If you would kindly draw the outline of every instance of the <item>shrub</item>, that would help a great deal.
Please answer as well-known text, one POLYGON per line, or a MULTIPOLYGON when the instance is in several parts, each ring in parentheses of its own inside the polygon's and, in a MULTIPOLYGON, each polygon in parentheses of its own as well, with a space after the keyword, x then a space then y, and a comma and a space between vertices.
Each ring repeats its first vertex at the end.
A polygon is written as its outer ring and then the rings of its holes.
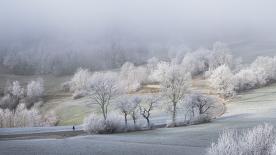
POLYGON ((192 124, 199 124, 211 122, 212 118, 213 117, 209 114, 202 114, 198 116, 191 119, 189 123, 192 124))
POLYGON ((73 92, 72 97, 74 99, 79 99, 87 95, 87 91, 81 90, 75 90, 77 91, 73 92))
POLYGON ((170 128, 184 126, 186 126, 190 123, 187 121, 178 121, 174 122, 171 120, 167 120, 166 125, 167 128, 170 128))
POLYGON ((124 125, 122 119, 118 117, 115 115, 109 115, 106 119, 106 121, 104 118, 94 114, 91 114, 89 117, 85 118, 84 123, 84 130, 91 134, 93 133, 96 134, 108 134, 112 133, 125 131, 124 125))
POLYGON ((70 90, 70 85, 71 85, 70 81, 68 81, 61 84, 61 90, 65 92, 69 92, 70 90))
POLYGON ((211 147, 208 150, 207 154, 210 155, 272 155, 275 150, 275 130, 273 126, 268 124, 263 124, 265 125, 259 125, 251 129, 243 130, 239 135, 237 130, 233 130, 225 131, 219 136, 218 141, 217 143, 212 143, 211 147))
POLYGON ((201 114, 201 115, 194 117, 193 117, 189 120, 183 120, 179 121, 179 120, 174 122, 170 120, 169 119, 166 123, 166 127, 168 128, 177 127, 184 126, 193 125, 205 123, 208 123, 212 121, 212 117, 208 114, 201 114))
POLYGON ((42 119, 43 126, 55 126, 59 123, 59 119, 56 114, 52 111, 51 111, 46 114, 45 115, 42 119))

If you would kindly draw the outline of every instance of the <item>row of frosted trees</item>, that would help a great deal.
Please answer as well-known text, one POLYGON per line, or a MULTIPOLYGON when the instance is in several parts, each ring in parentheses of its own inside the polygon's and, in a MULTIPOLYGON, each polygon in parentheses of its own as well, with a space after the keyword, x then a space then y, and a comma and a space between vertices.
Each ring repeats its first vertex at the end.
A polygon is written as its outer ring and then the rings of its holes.
MULTIPOLYGON (((177 126, 177 114, 180 108, 185 109, 182 113, 190 114, 189 118, 200 115, 200 116, 204 115, 209 118, 210 109, 215 107, 216 99, 199 93, 192 93, 192 95, 188 95, 191 85, 191 74, 182 69, 181 65, 171 62, 161 62, 162 66, 162 71, 158 71, 160 78, 158 82, 160 85, 159 93, 149 94, 133 94, 133 90, 128 87, 132 84, 129 80, 128 77, 132 75, 128 75, 125 71, 125 66, 121 67, 124 69, 119 72, 98 72, 92 73, 85 69, 80 69, 75 75, 69 83, 70 89, 74 92, 81 92, 85 96, 89 96, 99 107, 103 118, 96 117, 94 114, 84 121, 88 130, 92 128, 91 132, 99 131, 92 127, 99 127, 99 123, 104 124, 114 122, 114 114, 111 118, 107 115, 111 112, 110 106, 117 109, 124 115, 125 129, 128 128, 128 116, 131 116, 135 128, 136 126, 136 120, 139 115, 145 119, 147 123, 147 127, 151 128, 150 118, 152 110, 158 107, 165 107, 166 110, 171 116, 170 122, 166 125, 171 126, 177 126), (127 77, 126 80, 121 77, 127 77), (101 121, 94 121, 99 120, 101 121)), ((133 67, 135 67, 127 63, 126 65, 133 67)), ((135 82, 135 75, 133 78, 133 82, 135 82)), ((137 71, 129 70, 131 71, 135 72, 137 71)), ((127 73, 132 74, 132 72, 127 73)))
POLYGON ((5 127, 20 127, 41 126, 45 126, 56 125, 57 119, 52 112, 44 116, 41 115, 37 107, 42 103, 42 99, 44 95, 44 87, 42 79, 38 79, 29 82, 25 88, 21 86, 19 82, 17 81, 10 82, 8 81, 4 90, 3 95, 0 100, 0 127, 4 128, 5 127))
MULTIPOLYGON (((158 84, 160 88, 156 102, 159 107, 165 107, 166 111, 170 112, 171 116, 170 124, 175 127, 177 114, 180 105, 185 110, 180 113, 186 113, 190 115, 198 112, 201 114, 215 107, 214 105, 217 100, 212 97, 196 93, 190 91, 191 83, 192 78, 199 76, 206 79, 210 82, 210 86, 214 89, 217 94, 224 98, 232 97, 239 92, 263 86, 275 81, 275 57, 258 57, 251 65, 242 64, 241 58, 234 58, 225 44, 221 43, 217 43, 210 49, 200 49, 186 54, 181 58, 177 57, 167 61, 159 60, 154 57, 148 60, 147 64, 140 66, 136 66, 132 63, 128 62, 124 64, 118 72, 97 72, 92 74, 88 69, 80 69, 67 84, 69 90, 73 92, 74 99, 84 96, 91 96, 100 107, 103 115, 104 120, 108 119, 107 115, 110 104, 119 103, 119 108, 125 118, 133 112, 136 106, 141 115, 147 120, 144 113, 148 110, 141 110, 138 103, 132 102, 126 97, 118 101, 119 96, 128 96, 125 94, 130 94, 142 103, 147 101, 146 97, 136 96, 132 94, 138 90, 146 84, 158 84)), ((152 94, 148 94, 150 97, 152 94)))

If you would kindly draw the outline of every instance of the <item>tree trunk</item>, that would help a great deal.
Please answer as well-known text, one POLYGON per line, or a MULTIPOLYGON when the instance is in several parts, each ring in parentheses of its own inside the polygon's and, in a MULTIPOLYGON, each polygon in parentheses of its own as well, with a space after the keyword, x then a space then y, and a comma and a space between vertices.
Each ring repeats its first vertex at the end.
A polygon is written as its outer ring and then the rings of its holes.
POLYGON ((105 107, 105 115, 106 119, 105 120, 107 119, 108 108, 106 104, 105 107))
POLYGON ((133 122, 135 127, 136 127, 136 119, 134 115, 132 115, 133 122))
POLYGON ((106 120, 106 115, 105 108, 104 107, 100 108, 102 109, 102 112, 104 120, 106 120))
POLYGON ((199 112, 200 115, 203 114, 202 109, 200 109, 199 112))
POLYGON ((147 123, 148 128, 150 128, 150 122, 148 117, 146 117, 147 123))
POLYGON ((173 109, 172 118, 172 124, 174 125, 176 122, 176 103, 174 101, 173 105, 173 109))
POLYGON ((125 112, 124 116, 125 122, 125 128, 127 128, 127 114, 125 112))

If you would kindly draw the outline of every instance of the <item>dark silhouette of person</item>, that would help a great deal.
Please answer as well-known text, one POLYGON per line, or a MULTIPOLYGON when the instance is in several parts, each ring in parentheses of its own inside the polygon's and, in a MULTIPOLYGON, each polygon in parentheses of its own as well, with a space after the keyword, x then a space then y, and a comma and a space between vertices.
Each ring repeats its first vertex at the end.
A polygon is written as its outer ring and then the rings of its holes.
POLYGON ((72 127, 73 131, 75 131, 75 126, 72 127))

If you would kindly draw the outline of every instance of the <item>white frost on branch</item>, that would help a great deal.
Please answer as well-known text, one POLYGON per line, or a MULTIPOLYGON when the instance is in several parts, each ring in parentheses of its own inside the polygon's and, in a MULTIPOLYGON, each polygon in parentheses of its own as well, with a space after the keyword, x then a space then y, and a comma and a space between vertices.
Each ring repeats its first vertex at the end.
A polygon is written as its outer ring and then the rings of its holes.
POLYGON ((38 79, 35 81, 31 81, 27 84, 26 93, 26 99, 25 103, 27 108, 31 108, 35 103, 39 101, 44 94, 44 86, 43 81, 42 79, 38 79))
POLYGON ((185 95, 189 89, 191 85, 191 77, 190 73, 184 72, 179 65, 174 64, 170 64, 167 69, 164 73, 163 78, 160 84, 161 88, 161 93, 163 97, 165 97, 166 102, 168 103, 169 109, 172 115, 172 124, 174 124, 176 123, 177 107, 180 101, 184 99, 185 95))
POLYGON ((234 76, 230 69, 227 65, 224 65, 220 66, 214 70, 209 78, 210 83, 211 87, 215 89, 220 96, 225 97, 231 97, 236 94, 235 93, 234 89, 235 87, 234 82, 233 80, 234 76))
POLYGON ((219 137, 217 143, 212 143, 210 147, 210 148, 207 149, 207 155, 274 155, 275 151, 275 147, 276 143, 275 142, 276 139, 275 134, 275 130, 273 126, 268 124, 263 124, 265 125, 259 125, 251 129, 244 130, 241 132, 236 131, 238 130, 227 130, 222 133, 219 137))
POLYGON ((90 85, 90 87, 88 91, 89 95, 94 102, 100 107, 103 117, 106 121, 107 117, 107 116, 109 109, 109 107, 114 98, 117 97, 121 91, 118 85, 118 76, 116 73, 110 72, 101 73, 103 72, 97 72, 95 73, 94 73, 90 81, 89 87, 90 85))

